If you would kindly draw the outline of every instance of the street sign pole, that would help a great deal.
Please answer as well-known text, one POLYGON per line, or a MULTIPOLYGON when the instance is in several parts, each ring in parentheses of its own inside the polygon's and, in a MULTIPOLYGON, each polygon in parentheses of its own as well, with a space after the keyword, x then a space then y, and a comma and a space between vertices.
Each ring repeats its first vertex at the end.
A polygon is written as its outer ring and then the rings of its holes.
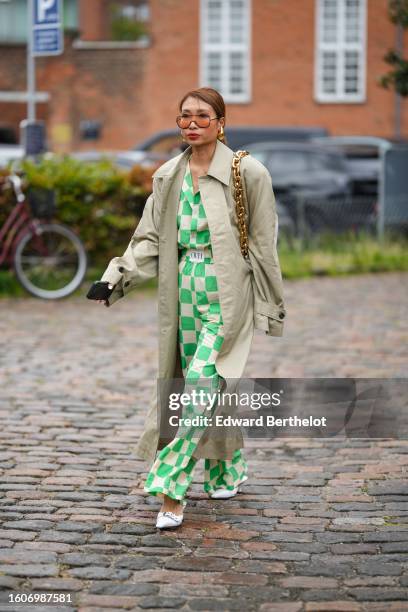
POLYGON ((40 57, 60 55, 64 51, 63 28, 63 0, 27 0, 28 13, 27 58, 27 118, 20 123, 21 133, 26 156, 40 154, 46 150, 46 143, 45 122, 36 120, 36 89, 35 58, 40 57))
POLYGON ((28 96, 27 103, 27 115, 28 121, 35 121, 36 115, 35 95, 36 91, 35 58, 33 54, 33 32, 34 10, 34 0, 28 0, 28 25, 27 48, 27 92, 28 96))

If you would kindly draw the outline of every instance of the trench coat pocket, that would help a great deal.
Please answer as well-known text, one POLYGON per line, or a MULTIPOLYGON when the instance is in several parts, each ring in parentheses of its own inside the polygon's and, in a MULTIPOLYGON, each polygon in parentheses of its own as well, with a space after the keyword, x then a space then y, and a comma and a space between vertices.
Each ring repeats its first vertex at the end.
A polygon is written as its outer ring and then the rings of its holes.
POLYGON ((265 331, 267 335, 274 336, 283 336, 284 319, 286 315, 285 309, 275 304, 255 297, 254 304, 254 322, 255 328, 265 331))

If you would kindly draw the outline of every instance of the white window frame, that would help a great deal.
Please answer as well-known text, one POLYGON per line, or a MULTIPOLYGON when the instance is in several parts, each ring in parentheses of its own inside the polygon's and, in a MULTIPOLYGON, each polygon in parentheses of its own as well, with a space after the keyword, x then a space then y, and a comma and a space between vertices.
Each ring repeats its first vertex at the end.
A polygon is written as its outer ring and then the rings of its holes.
POLYGON ((9 0, 6 1, 2 0, 0 10, 1 23, 0 34, 0 45, 8 45, 25 44, 27 39, 27 3, 23 0, 13 3, 9 0))
MULTIPOLYGON (((199 80, 200 86, 212 86, 206 79, 207 69, 207 52, 215 51, 221 54, 221 87, 218 88, 226 103, 250 103, 252 95, 252 63, 251 52, 252 42, 251 38, 252 24, 252 0, 243 0, 245 13, 244 17, 245 31, 245 39, 243 43, 231 43, 225 40, 215 43, 211 43, 205 40, 206 31, 207 31, 206 19, 208 12, 208 0, 200 0, 199 57, 199 80), (229 62, 229 52, 236 51, 244 52, 244 71, 243 75, 244 89, 243 93, 232 93, 226 89, 230 85, 229 62)), ((222 8, 222 23, 229 23, 230 4, 228 0, 221 0, 222 8)))
POLYGON ((344 31, 345 25, 344 14, 345 0, 337 0, 338 9, 337 30, 337 43, 327 43, 322 40, 323 30, 323 0, 315 0, 315 51, 314 74, 314 97, 317 102, 328 103, 361 103, 366 101, 366 83, 367 41, 367 0, 360 0, 361 8, 360 41, 356 43, 352 43, 344 41, 344 31), (357 51, 359 55, 360 68, 358 76, 359 93, 348 93, 344 91, 345 86, 344 71, 346 51, 357 51), (322 51, 331 51, 335 53, 337 58, 336 69, 336 92, 331 94, 323 91, 322 51))

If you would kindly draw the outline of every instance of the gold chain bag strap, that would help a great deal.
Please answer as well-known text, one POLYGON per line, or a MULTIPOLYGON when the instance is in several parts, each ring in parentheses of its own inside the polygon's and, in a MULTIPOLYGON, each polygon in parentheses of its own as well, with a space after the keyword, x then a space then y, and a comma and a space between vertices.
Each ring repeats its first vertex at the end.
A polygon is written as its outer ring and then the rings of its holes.
POLYGON ((245 259, 248 255, 248 232, 245 220, 245 207, 243 201, 243 187, 240 172, 240 162, 241 158, 249 154, 249 152, 244 150, 239 150, 234 153, 232 164, 234 189, 234 197, 236 205, 236 210, 240 235, 240 246, 242 254, 245 259))

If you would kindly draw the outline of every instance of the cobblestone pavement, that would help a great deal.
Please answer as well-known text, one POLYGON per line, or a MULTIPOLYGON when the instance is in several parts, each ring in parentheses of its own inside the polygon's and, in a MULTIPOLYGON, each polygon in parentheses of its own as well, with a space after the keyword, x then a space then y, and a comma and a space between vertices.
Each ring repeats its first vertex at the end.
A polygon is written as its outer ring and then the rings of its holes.
MULTIPOLYGON (((181 529, 161 533, 154 528, 159 499, 143 494, 143 482, 148 466, 131 452, 141 428, 156 373, 157 346, 155 293, 136 291, 110 308, 77 297, 54 304, 31 299, 1 299, 0 474, 0 610, 73 610, 83 612, 102 610, 251 610, 291 612, 328 611, 408 611, 408 486, 407 482, 408 448, 407 441, 292 439, 246 441, 250 472, 240 494, 232 500, 209 500, 202 490, 202 461, 198 468, 181 529), (43 593, 70 594, 72 605, 6 604, 19 593, 38 595, 43 593)), ((288 315, 284 338, 271 338, 257 331, 245 375, 261 377, 345 376, 382 377, 406 376, 408 359, 407 274, 393 273, 285 282, 288 315)))

